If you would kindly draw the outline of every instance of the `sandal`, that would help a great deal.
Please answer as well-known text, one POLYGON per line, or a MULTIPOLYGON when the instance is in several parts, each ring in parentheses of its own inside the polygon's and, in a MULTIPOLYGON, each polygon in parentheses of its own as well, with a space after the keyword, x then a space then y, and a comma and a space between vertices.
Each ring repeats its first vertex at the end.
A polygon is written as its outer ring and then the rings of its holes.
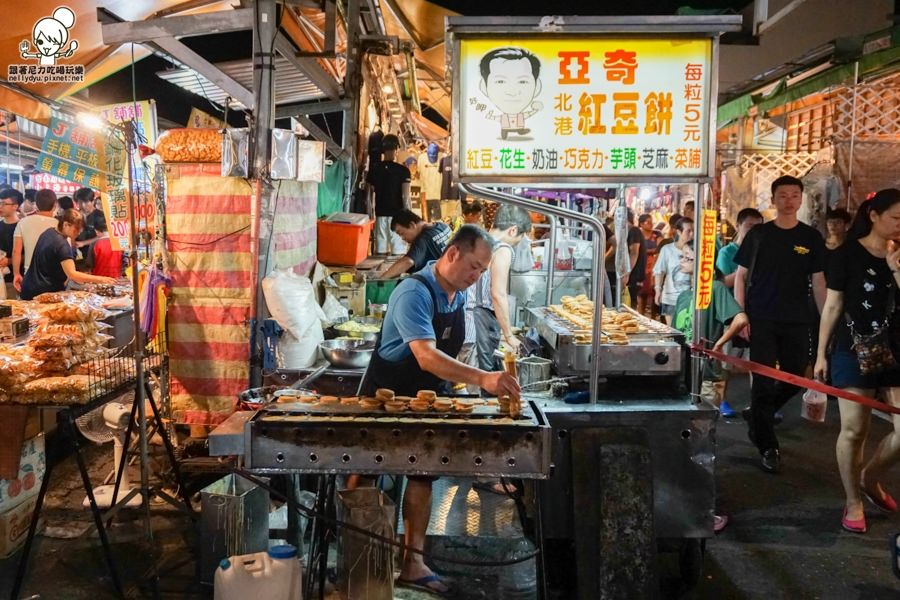
POLYGON ((449 597, 451 592, 449 587, 445 584, 439 576, 435 574, 431 574, 415 580, 408 580, 400 578, 396 580, 397 585, 403 587, 432 594, 441 597, 449 597), (448 589, 442 591, 429 585, 433 583, 437 583, 448 589))

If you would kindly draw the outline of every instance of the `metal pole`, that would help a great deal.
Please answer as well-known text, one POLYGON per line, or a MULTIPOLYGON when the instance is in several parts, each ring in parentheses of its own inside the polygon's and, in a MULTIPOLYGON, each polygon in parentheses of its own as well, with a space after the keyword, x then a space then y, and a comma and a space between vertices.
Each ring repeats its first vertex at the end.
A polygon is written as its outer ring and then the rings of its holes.
POLYGON ((545 295, 545 305, 549 306, 552 302, 552 294, 555 284, 555 257, 557 238, 557 225, 558 221, 556 215, 549 215, 548 223, 550 227, 549 248, 546 248, 545 257, 548 267, 547 287, 545 295))
MULTIPOLYGON (((581 213, 506 193, 496 191, 480 185, 459 182, 458 186, 461 192, 473 196, 510 204, 542 214, 571 219, 585 224, 593 229, 596 242, 593 247, 592 284, 592 298, 594 302, 594 326, 592 330, 592 348, 596 349, 600 347, 602 314, 603 280, 605 273, 602 262, 606 239, 604 227, 594 216, 581 213)), ((592 354, 591 360, 590 393, 592 402, 598 402, 600 363, 596 358, 596 354, 592 354)))
POLYGON ((859 61, 854 62, 854 75, 853 94, 851 116, 851 134, 849 150, 848 165, 847 198, 847 209, 849 212, 851 205, 851 192, 853 172, 853 156, 854 152, 857 118, 857 104, 858 94, 859 72, 859 61))
POLYGON ((344 93, 350 100, 350 104, 343 110, 342 135, 342 147, 347 152, 346 165, 346 194, 343 209, 349 211, 355 187, 357 164, 357 146, 359 111, 360 74, 359 65, 359 46, 358 37, 360 17, 359 0, 347 0, 346 27, 346 66, 344 84, 344 93))
MULTIPOLYGON (((6 136, 6 185, 14 187, 11 182, 11 177, 10 173, 11 167, 10 144, 10 138, 9 125, 10 113, 7 113, 5 120, 6 136)), ((17 132, 21 125, 17 123, 17 132)), ((21 154, 21 147, 19 151, 21 154)))
MULTIPOLYGON (((703 212, 706 207, 705 198, 701 198, 701 184, 697 183, 694 187, 695 210, 694 221, 694 238, 693 242, 695 259, 694 265, 693 282, 694 297, 691 309, 693 313, 691 343, 699 343, 701 335, 701 320, 706 311, 696 309, 696 299, 700 281, 700 263, 699 259, 702 249, 702 232, 703 212)), ((692 351, 691 356, 691 398, 694 403, 699 403, 700 397, 702 358, 699 353, 692 351)))
POLYGON ((134 125, 132 121, 128 121, 123 124, 126 138, 126 154, 128 177, 128 193, 130 236, 130 261, 133 291, 133 306, 134 354, 136 374, 136 385, 134 402, 137 403, 140 457, 140 474, 142 506, 144 515, 144 532, 147 540, 152 540, 152 531, 150 521, 149 478, 149 456, 145 400, 145 378, 143 356, 144 344, 141 326, 138 248, 138 239, 136 223, 135 183, 133 159, 133 153, 136 148, 134 125))
POLYGON ((262 381, 261 358, 261 345, 258 340, 261 323, 269 316, 262 290, 262 280, 266 277, 269 266, 267 250, 272 236, 275 216, 272 204, 272 189, 268 182, 268 177, 271 131, 274 126, 274 64, 273 55, 274 41, 277 30, 277 9, 275 0, 256 0, 254 8, 255 14, 253 32, 253 75, 256 109, 253 125, 254 132, 252 151, 253 176, 256 181, 256 194, 258 199, 256 203, 257 279, 254 319, 251 334, 251 358, 250 387, 259 387, 262 381))
MULTIPOLYGON (((615 304, 617 308, 622 306, 622 289, 621 274, 618 267, 619 261, 619 252, 622 247, 622 240, 624 235, 625 243, 624 247, 627 251, 628 246, 627 242, 628 226, 621 230, 618 226, 620 221, 617 218, 614 223, 615 231, 616 246, 615 251, 614 266, 616 277, 616 283, 615 304)), ((627 211, 627 206, 625 200, 625 190, 626 188, 624 184, 619 184, 617 192, 617 198, 619 201, 617 208, 617 212, 623 206, 627 211)), ((630 263, 630 254, 629 256, 629 265, 630 263)))

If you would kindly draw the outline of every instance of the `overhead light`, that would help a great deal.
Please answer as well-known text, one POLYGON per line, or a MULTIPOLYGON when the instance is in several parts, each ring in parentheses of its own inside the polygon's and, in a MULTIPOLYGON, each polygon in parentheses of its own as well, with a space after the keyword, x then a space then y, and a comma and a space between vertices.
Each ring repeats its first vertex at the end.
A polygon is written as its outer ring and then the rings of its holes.
POLYGON ((0 163, 0 170, 7 171, 24 171, 24 166, 20 165, 8 163, 0 163))
POLYGON ((652 196, 653 192, 651 188, 647 187, 641 187, 639 194, 639 198, 644 201, 649 200, 652 196))
POLYGON ((390 84, 386 84, 382 86, 382 91, 387 94, 389 94, 393 93, 394 89, 390 84))
POLYGON ((83 112, 78 114, 77 119, 80 124, 90 129, 98 130, 103 128, 105 124, 103 120, 98 116, 92 113, 85 113, 83 112))

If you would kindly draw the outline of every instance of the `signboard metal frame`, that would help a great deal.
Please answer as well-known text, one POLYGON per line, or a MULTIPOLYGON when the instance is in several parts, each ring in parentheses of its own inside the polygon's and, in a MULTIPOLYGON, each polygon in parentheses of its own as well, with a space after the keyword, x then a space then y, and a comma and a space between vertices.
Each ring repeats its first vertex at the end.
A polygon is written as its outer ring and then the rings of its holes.
POLYGON ((562 175, 508 175, 460 176, 460 121, 459 110, 452 111, 451 125, 452 173, 455 180, 465 183, 511 185, 525 185, 535 187, 582 187, 586 185, 614 185, 638 182, 649 185, 701 183, 711 183, 715 167, 716 100, 718 93, 718 66, 719 36, 722 32, 740 30, 741 16, 684 16, 612 17, 447 17, 445 23, 447 33, 446 60, 452 88, 452 106, 461 107, 459 78, 460 68, 460 41, 465 39, 499 37, 539 38, 545 36, 584 36, 588 35, 655 39, 663 36, 667 39, 708 37, 712 44, 710 62, 708 101, 706 175, 674 176, 647 176, 632 173, 620 176, 562 175))

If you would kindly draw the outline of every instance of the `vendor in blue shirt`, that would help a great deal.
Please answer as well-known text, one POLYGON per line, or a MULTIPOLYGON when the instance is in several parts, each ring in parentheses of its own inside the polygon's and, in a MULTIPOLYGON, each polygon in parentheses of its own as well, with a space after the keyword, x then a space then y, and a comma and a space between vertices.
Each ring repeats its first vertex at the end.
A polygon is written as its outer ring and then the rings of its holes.
POLYGON ((59 221, 58 227, 48 229, 41 234, 36 243, 32 256, 31 264, 25 274, 22 284, 20 296, 21 300, 31 300, 42 293, 64 291, 68 280, 81 284, 89 283, 114 284, 115 280, 109 277, 97 276, 77 271, 75 267, 75 251, 73 245, 84 226, 84 219, 78 211, 70 208, 65 210, 59 221))
MULTIPOLYGON (((439 259, 400 283, 392 294, 376 348, 360 388, 361 395, 374 395, 377 388, 387 388, 402 396, 415 396, 419 390, 435 390, 440 394, 449 392, 449 381, 475 385, 494 395, 506 395, 518 399, 520 391, 517 381, 505 372, 487 372, 455 360, 465 338, 465 290, 474 284, 490 265, 493 247, 492 238, 480 227, 465 224, 457 232, 439 259)), ((412 548, 423 550, 426 532, 431 512, 431 489, 433 478, 410 477, 404 496, 405 543, 412 548)), ((428 568, 420 554, 406 552, 400 574, 400 582, 426 588, 437 593, 445 593, 448 587, 428 568)))

